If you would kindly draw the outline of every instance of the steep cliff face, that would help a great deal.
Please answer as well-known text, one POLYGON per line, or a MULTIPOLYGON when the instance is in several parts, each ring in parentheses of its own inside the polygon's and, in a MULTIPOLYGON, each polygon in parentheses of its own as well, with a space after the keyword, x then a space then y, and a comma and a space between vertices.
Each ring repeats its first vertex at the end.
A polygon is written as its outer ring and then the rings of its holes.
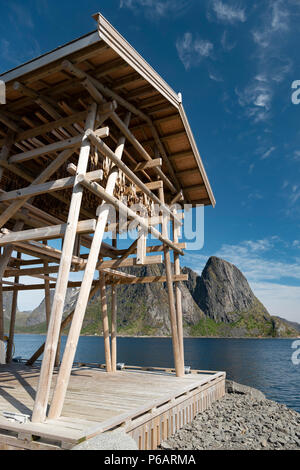
POLYGON ((264 306, 258 300, 253 293, 246 278, 236 266, 226 261, 216 257, 211 257, 208 261, 198 282, 197 288, 195 292, 195 300, 207 316, 218 322, 232 323, 239 320, 241 312, 255 312, 261 316, 263 320, 270 321, 270 316, 264 306))

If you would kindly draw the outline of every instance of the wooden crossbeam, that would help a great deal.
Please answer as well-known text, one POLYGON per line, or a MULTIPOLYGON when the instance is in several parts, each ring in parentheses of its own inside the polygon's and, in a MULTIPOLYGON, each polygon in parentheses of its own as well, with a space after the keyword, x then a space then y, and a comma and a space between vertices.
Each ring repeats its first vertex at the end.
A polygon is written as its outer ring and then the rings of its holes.
POLYGON ((8 128, 15 132, 18 132, 19 130, 19 126, 7 116, 4 112, 0 112, 0 122, 4 123, 8 128))
MULTIPOLYGON (((16 232, 10 232, 6 230, 4 235, 0 236, 0 246, 11 244, 15 242, 36 240, 53 239, 60 238, 64 237, 68 224, 60 224, 62 225, 51 226, 34 229, 27 230, 16 232)), ((78 222, 76 230, 76 233, 80 234, 93 233, 95 230, 96 223, 94 218, 89 220, 83 221, 78 222)))
POLYGON ((100 271, 110 276, 115 277, 115 276, 119 278, 134 279, 136 278, 136 276, 123 272, 109 268, 102 268, 100 271))
MULTIPOLYGON (((14 242, 14 246, 18 248, 23 248, 35 253, 39 255, 41 254, 53 259, 52 262, 59 262, 62 253, 61 250, 56 249, 45 244, 43 244, 30 240, 30 243, 18 242, 14 242)), ((87 262, 84 259, 73 255, 72 258, 72 264, 79 265, 83 265, 87 262)), ((35 264, 31 260, 27 260, 21 263, 21 265, 28 265, 35 264)))
MULTIPOLYGON (((73 187, 75 182, 75 177, 68 177, 44 183, 37 185, 30 185, 29 187, 16 190, 0 194, 0 202, 7 201, 22 199, 25 197, 30 197, 37 196, 42 194, 54 192, 63 190, 68 189, 73 187)), ((103 170, 97 170, 86 174, 86 177, 91 181, 99 181, 103 179, 103 170)))
POLYGON ((63 126, 68 126, 72 124, 80 122, 86 119, 87 112, 86 110, 81 112, 75 113, 67 117, 64 117, 54 121, 44 124, 40 126, 37 126, 31 129, 17 133, 16 138, 16 142, 20 142, 20 141, 29 139, 45 134, 53 130, 58 129, 63 126))
POLYGON ((17 282, 12 282, 4 280, 0 280, 0 284, 5 285, 20 287, 25 285, 24 284, 16 283, 17 282))
MULTIPOLYGON (((166 276, 149 276, 145 277, 125 278, 113 279, 111 277, 106 280, 106 285, 126 285, 139 284, 166 283, 167 279, 166 276)), ((17 286, 17 290, 21 291, 38 290, 44 290, 46 284, 33 284, 29 285, 21 285, 17 286)), ((173 275, 173 282, 183 282, 188 281, 188 274, 182 274, 180 275, 173 275)), ((81 281, 70 281, 68 284, 68 288, 81 288, 81 281)), ((3 286, 3 292, 10 292, 14 290, 14 286, 3 286)), ((55 289, 56 285, 55 283, 50 283, 50 289, 55 289)), ((99 283, 97 280, 93 280, 93 286, 99 283)))
MULTIPOLYGON (((19 163, 33 159, 43 155, 69 148, 75 147, 81 145, 82 139, 82 135, 79 135, 72 138, 57 142, 41 147, 25 152, 13 155, 9 159, 9 163, 19 163)), ((97 131, 101 134, 103 138, 109 135, 109 127, 105 127, 97 131)))
POLYGON ((153 159, 153 160, 142 163, 137 164, 133 171, 136 173, 141 171, 159 166, 162 166, 162 159, 160 158, 156 158, 158 159, 153 159))

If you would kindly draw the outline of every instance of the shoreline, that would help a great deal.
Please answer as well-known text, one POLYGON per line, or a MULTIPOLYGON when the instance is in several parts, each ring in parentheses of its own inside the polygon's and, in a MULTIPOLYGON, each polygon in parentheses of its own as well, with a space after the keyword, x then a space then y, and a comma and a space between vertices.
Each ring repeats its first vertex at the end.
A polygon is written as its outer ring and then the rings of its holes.
MULTIPOLYGON (((184 340, 195 339, 219 339, 238 340, 242 339, 247 340, 251 339, 256 340, 295 340, 300 339, 300 335, 298 336, 276 337, 247 337, 243 336, 239 337, 223 336, 184 336, 183 338, 184 340)), ((137 339, 141 338, 146 339, 146 338, 159 339, 172 339, 172 336, 162 335, 157 336, 153 335, 123 335, 121 334, 116 337, 119 338, 132 338, 137 339)), ((46 336, 46 333, 37 333, 19 332, 14 335, 29 335, 42 336, 46 336)), ((103 338, 103 335, 92 334, 94 335, 80 335, 80 337, 90 337, 88 338, 96 337, 103 338)), ((63 334, 62 336, 67 336, 67 334, 63 334)))
POLYGON ((201 413, 189 424, 184 427, 161 445, 161 449, 170 451, 175 450, 300 450, 300 413, 274 401, 267 399, 263 393, 257 389, 242 385, 232 381, 226 380, 226 395, 212 404, 211 408, 201 413))

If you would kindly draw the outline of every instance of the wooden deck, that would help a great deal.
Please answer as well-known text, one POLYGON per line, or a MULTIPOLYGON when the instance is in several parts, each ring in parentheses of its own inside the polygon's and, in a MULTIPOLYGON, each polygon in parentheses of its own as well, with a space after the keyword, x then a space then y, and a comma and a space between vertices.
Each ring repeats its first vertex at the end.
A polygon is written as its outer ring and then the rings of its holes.
POLYGON ((181 378, 175 377, 174 373, 159 369, 145 370, 138 368, 127 369, 116 373, 106 373, 102 368, 91 366, 79 366, 73 368, 69 386, 61 417, 54 420, 48 420, 43 424, 26 423, 22 424, 10 421, 3 416, 3 412, 12 412, 31 416, 38 382, 39 367, 28 367, 23 364, 15 364, 7 366, 0 366, 0 448, 54 449, 71 448, 79 442, 119 426, 124 426, 126 431, 135 439, 141 449, 154 449, 164 440, 193 419, 195 415, 209 407, 211 403, 225 394, 225 372, 204 372, 196 371, 181 378))

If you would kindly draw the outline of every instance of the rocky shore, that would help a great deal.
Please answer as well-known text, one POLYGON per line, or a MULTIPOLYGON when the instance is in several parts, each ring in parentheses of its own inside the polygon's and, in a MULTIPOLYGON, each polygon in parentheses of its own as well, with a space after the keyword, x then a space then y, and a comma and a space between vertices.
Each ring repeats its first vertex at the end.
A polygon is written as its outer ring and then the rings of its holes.
POLYGON ((175 435, 168 440, 162 443, 161 448, 168 450, 300 450, 300 414, 295 411, 273 401, 266 399, 262 392, 252 388, 241 385, 227 380, 225 397, 214 403, 210 409, 197 416, 193 422, 183 428, 175 435))

